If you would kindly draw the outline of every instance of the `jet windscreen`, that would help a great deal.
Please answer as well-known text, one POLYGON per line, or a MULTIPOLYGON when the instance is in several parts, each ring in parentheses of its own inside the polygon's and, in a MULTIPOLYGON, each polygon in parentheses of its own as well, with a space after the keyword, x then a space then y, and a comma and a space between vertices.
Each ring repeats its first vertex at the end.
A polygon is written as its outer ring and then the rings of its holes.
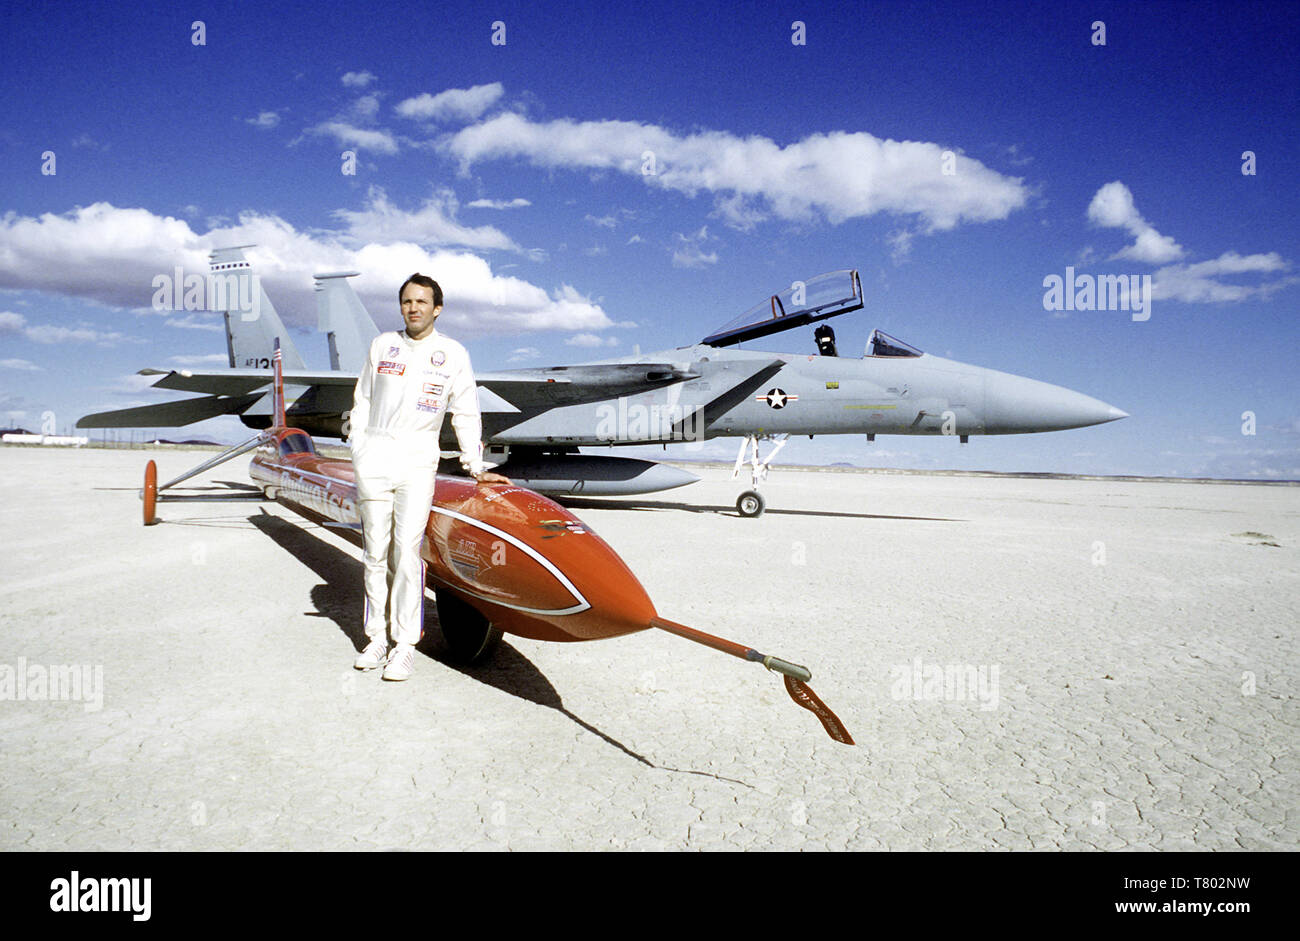
POLYGON ((920 350, 877 329, 872 334, 868 355, 875 356, 908 357, 917 357, 923 355, 920 350))

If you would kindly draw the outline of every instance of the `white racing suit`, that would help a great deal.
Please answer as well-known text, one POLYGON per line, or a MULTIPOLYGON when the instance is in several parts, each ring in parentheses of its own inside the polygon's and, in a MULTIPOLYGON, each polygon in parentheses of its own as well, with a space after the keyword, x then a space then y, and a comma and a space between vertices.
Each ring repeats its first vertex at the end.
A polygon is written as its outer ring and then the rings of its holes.
POLYGON ((470 359, 463 346, 435 331, 418 342, 403 332, 384 332, 373 341, 355 388, 349 435, 364 539, 365 633, 370 640, 384 640, 390 629, 393 644, 417 644, 422 636, 425 569, 420 550, 429 517, 439 456, 439 436, 444 413, 450 411, 463 467, 474 477, 483 472, 480 412, 470 359))

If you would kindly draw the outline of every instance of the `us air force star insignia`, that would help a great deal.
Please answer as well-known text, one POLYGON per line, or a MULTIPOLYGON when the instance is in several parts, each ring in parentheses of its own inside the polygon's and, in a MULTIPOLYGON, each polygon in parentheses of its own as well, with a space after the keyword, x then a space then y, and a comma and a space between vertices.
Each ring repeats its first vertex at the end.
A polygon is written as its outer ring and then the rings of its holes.
POLYGON ((437 351, 431 356, 431 361, 434 366, 441 366, 445 361, 445 354, 441 351, 437 351))
POLYGON ((797 400, 798 395, 789 395, 779 388, 774 388, 765 395, 756 397, 756 401, 762 401, 767 403, 771 408, 776 409, 784 408, 787 402, 797 400))
POLYGON ((391 359, 391 357, 395 357, 400 353, 399 347, 393 346, 388 349, 388 355, 391 359))

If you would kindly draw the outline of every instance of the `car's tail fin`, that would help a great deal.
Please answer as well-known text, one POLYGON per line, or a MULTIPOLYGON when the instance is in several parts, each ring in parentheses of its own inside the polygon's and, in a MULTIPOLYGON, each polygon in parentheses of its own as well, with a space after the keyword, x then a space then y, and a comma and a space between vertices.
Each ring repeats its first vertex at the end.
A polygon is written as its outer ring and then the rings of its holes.
POLYGON ((380 332, 347 279, 356 276, 358 271, 320 273, 315 275, 315 288, 317 296, 318 328, 327 335, 331 369, 359 373, 363 369, 370 344, 380 332))
POLYGON ((245 245, 215 249, 210 254, 209 262, 214 306, 223 311, 225 316, 228 356, 232 368, 270 368, 274 341, 281 340, 283 358, 287 369, 305 369, 305 363, 292 341, 243 250, 254 246, 245 245))
POLYGON ((286 426, 282 355, 281 352, 280 341, 277 337, 274 342, 273 357, 272 355, 274 377, 273 384, 273 414, 272 427, 281 428, 286 426))

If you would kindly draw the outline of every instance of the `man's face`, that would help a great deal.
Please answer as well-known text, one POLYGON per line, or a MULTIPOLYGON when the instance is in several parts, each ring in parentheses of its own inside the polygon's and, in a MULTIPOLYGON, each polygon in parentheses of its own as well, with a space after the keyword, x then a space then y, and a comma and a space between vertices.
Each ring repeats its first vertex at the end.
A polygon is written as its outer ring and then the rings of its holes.
POLYGON ((408 335, 415 339, 421 339, 432 331, 437 317, 441 310, 441 306, 434 307, 433 292, 431 288, 412 283, 405 287, 401 296, 401 310, 408 335))

